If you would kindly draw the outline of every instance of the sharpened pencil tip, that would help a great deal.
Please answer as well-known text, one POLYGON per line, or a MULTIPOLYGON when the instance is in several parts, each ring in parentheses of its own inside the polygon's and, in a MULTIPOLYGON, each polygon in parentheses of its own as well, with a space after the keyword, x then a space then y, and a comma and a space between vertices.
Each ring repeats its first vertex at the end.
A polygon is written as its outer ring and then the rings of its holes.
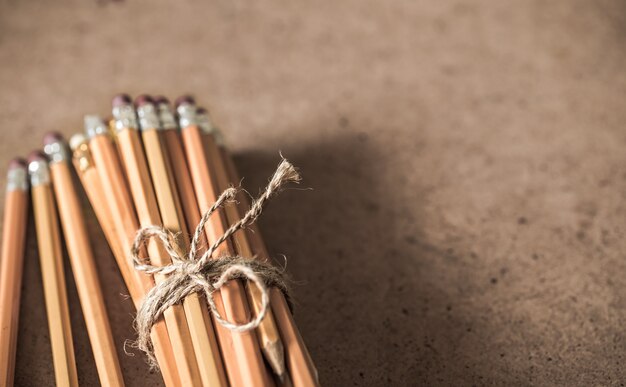
POLYGON ((283 381, 285 377, 286 373, 284 354, 284 349, 283 345, 281 341, 265 342, 262 349, 264 355, 270 366, 276 375, 283 381))

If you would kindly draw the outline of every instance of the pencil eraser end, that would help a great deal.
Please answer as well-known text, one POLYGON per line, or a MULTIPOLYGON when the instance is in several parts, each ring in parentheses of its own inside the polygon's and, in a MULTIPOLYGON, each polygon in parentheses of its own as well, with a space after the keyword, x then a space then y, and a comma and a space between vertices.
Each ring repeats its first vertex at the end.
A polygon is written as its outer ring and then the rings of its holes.
POLYGON ((114 107, 118 107, 132 104, 132 100, 130 96, 127 94, 123 93, 115 96, 112 101, 112 106, 114 107))
POLYGON ((29 164, 36 161, 42 161, 47 162, 47 158, 45 154, 40 150, 36 150, 34 151, 33 151, 28 155, 27 160, 29 164))
POLYGON ((169 101, 165 96, 159 95, 161 96, 158 96, 154 97, 154 100, 155 104, 168 104, 168 106, 170 102, 169 101))
POLYGON ((141 107, 150 104, 154 105, 155 103, 152 97, 146 94, 142 94, 136 98, 134 103, 136 107, 141 107))
POLYGON ((190 95, 185 95, 178 97, 175 101, 175 106, 178 107, 179 105, 186 104, 195 105, 196 103, 194 98, 190 95))
POLYGON ((27 163, 25 159, 21 158, 17 157, 19 158, 15 158, 10 161, 8 166, 8 170, 19 169, 26 169, 27 167, 27 163))
POLYGON ((61 142, 63 141, 63 137, 60 133, 56 132, 48 132, 48 133, 44 135, 43 140, 44 145, 53 144, 51 143, 61 142))

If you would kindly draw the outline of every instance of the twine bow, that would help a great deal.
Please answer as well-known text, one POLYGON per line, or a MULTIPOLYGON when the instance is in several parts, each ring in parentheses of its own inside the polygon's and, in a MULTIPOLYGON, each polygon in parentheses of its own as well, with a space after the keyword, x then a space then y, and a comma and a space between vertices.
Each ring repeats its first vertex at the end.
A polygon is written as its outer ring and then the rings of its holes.
POLYGON ((148 226, 139 230, 131 248, 131 254, 135 269, 150 274, 159 274, 168 276, 148 292, 138 310, 135 325, 138 335, 135 346, 147 354, 150 362, 153 366, 157 365, 150 338, 150 330, 168 308, 180 302, 191 293, 204 291, 211 311, 220 324, 234 332, 243 332, 257 328, 269 310, 269 297, 267 288, 275 286, 286 293, 287 291, 282 271, 270 264, 250 257, 230 256, 212 257, 217 248, 236 232, 253 223, 260 215, 267 201, 287 183, 300 181, 300 177, 293 165, 283 158, 265 189, 257 199, 253 200, 250 208, 240 220, 235 223, 198 258, 199 248, 205 225, 213 213, 235 198, 237 190, 231 187, 225 190, 207 212, 202 217, 196 228, 187 254, 184 254, 173 233, 159 226, 148 226), (262 296, 262 303, 260 311, 255 318, 246 323, 238 324, 227 321, 218 311, 212 295, 231 279, 245 279, 254 283, 260 289, 262 296), (154 236, 160 241, 173 262, 164 266, 158 266, 148 263, 148 259, 139 256, 141 249, 154 236))

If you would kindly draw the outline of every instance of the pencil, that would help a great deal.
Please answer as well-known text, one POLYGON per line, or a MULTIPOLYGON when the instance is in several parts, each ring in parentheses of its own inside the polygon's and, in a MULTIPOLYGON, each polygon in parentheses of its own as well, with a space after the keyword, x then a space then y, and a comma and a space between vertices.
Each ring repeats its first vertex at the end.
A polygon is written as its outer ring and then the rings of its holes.
MULTIPOLYGON (((132 100, 126 95, 118 95, 113 100, 113 115, 116 122, 117 136, 119 151, 128 178, 131 182, 130 189, 141 227, 154 226, 163 226, 156 197, 152 184, 146 159, 139 134, 135 111, 132 105, 132 100)), ((186 386, 202 385, 198 366, 194 352, 192 340, 184 310, 181 305, 175 305, 164 311, 164 316, 173 349, 176 356, 175 358, 182 384, 186 386)), ((159 266, 164 266, 171 263, 171 259, 162 245, 151 239, 148 244, 148 255, 152 264, 159 266)), ((153 276, 158 284, 168 278, 162 274, 157 274, 153 276)))
MULTIPOLYGON (((165 147, 165 141, 154 101, 148 96, 142 94, 135 102, 145 151, 164 228, 175 234, 182 234, 178 241, 183 252, 188 250, 189 233, 185 221, 182 206, 173 175, 172 166, 165 147)), ((206 303, 202 301, 197 293, 192 293, 183 300, 183 304, 202 382, 203 386, 226 386, 227 382, 213 328, 209 318, 206 303)))
POLYGON ((6 188, 3 227, 2 245, 0 267, 0 386, 12 386, 14 378, 15 360, 17 341, 18 323, 24 252, 25 239, 28 216, 28 176, 26 162, 22 159, 15 159, 9 162, 6 188))
MULTIPOLYGON (((197 124, 195 114, 195 106, 187 100, 181 100, 177 105, 183 142, 198 204, 201 213, 206 212, 216 200, 219 192, 214 182, 213 172, 209 170, 209 163, 204 149, 202 136, 197 124)), ((255 331, 231 332, 232 342, 238 360, 241 382, 245 385, 270 385, 274 384, 264 364, 255 331)), ((240 324, 250 322, 251 316, 243 284, 238 280, 231 280, 224 285, 216 295, 215 299, 219 313, 230 321, 240 324)), ((221 211, 217 211, 211 218, 206 228, 208 241, 213 244, 226 230, 226 221, 221 211)), ((216 256, 225 254, 234 255, 232 245, 228 241, 219 246, 216 252, 216 256)))
POLYGON ((56 384, 60 386, 77 386, 78 384, 67 297, 66 286, 63 268, 62 253, 57 214, 53 197, 48 163, 44 155, 39 152, 30 154, 28 167, 31 181, 34 213, 45 299, 55 374, 56 384))
MULTIPOLYGON (((317 370, 301 335, 297 327, 284 295, 279 289, 273 287, 270 291, 271 304, 285 347, 285 351, 287 366, 293 385, 299 387, 319 385, 318 374, 317 370)), ((265 261, 269 261, 269 254, 257 224, 253 223, 245 231, 254 255, 265 261)), ((214 136, 220 148, 222 157, 231 183, 240 182, 239 176, 232 158, 221 137, 220 133, 216 131, 214 136)), ((246 212, 249 207, 249 200, 243 191, 238 191, 237 201, 240 215, 246 212)))
MULTIPOLYGON (((284 348, 272 311, 269 310, 257 329, 261 349, 270 365, 281 380, 285 377, 285 369, 284 348)), ((207 134, 203 135, 203 141, 210 168, 214 173, 216 186, 220 192, 227 189, 232 183, 229 178, 222 158, 220 149, 216 143, 216 139, 211 135, 213 127, 209 120, 208 115, 204 109, 198 109, 197 116, 199 127, 207 134)), ((260 314, 262 307, 262 294, 260 288, 252 282, 247 282, 245 287, 249 302, 253 309, 255 315, 260 314)), ((233 236, 234 246, 239 255, 245 257, 254 257, 244 229, 240 229, 233 236)), ((227 203, 223 209, 229 226, 237 222, 241 216, 235 203, 227 203)))
POLYGON ((126 285, 132 300, 140 300, 143 296, 139 293, 134 281, 134 277, 130 267, 126 262, 125 255, 120 242, 111 211, 107 202, 104 190, 94 163, 88 143, 87 137, 81 133, 77 133, 70 138, 69 143, 72 153, 72 159, 75 169, 89 201, 117 263, 123 279, 126 285))
MULTIPOLYGON (((89 140, 89 148, 102 189, 105 203, 101 204, 109 210, 115 226, 111 226, 117 233, 118 242, 121 247, 122 255, 116 256, 121 272, 126 271, 131 281, 126 283, 136 307, 140 305, 144 297, 155 285, 152 277, 136 271, 131 261, 128 257, 135 234, 139 228, 137 217, 131 200, 127 182, 119 161, 118 155, 111 138, 108 133, 108 128, 98 116, 85 116, 85 127, 89 140)), ((152 327, 151 336, 156 358, 166 385, 171 386, 178 386, 182 384, 177 365, 175 354, 165 322, 162 318, 152 327)))
POLYGON ((51 178, 67 248, 84 317, 96 365, 101 383, 107 386, 124 386, 121 369, 112 334, 92 249, 78 195, 74 186, 68 160, 70 156, 63 138, 58 133, 49 133, 44 138, 44 152, 48 155, 51 178))
MULTIPOLYGON (((188 231, 195 230, 201 218, 197 203, 189 170, 186 162, 185 155, 178 127, 169 105, 169 101, 163 97, 158 97, 158 104, 159 117, 162 127, 166 145, 174 173, 174 177, 184 213, 188 231)), ((216 335, 219 341, 224 363, 230 384, 236 386, 242 385, 236 356, 232 343, 232 338, 229 330, 214 320, 213 324, 216 335)), ((203 232, 199 245, 199 256, 207 249, 206 237, 203 232)), ((211 317, 206 309, 206 315, 210 321, 211 317)))

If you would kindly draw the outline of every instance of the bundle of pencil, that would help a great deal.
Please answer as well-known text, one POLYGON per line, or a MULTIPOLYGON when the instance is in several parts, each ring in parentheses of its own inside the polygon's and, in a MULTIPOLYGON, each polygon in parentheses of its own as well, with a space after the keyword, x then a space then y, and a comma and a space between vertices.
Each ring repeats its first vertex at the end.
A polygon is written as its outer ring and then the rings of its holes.
MULTIPOLYGON (((60 135, 52 133, 45 136, 43 152, 32 153, 27 162, 16 160, 9 165, 0 274, 0 386, 13 384, 20 283, 27 218, 27 194, 30 181, 56 380, 58 385, 78 385, 63 268, 61 234, 65 241, 101 384, 109 386, 124 386, 120 363, 115 346, 78 193, 73 183, 69 164, 73 164, 116 261, 133 303, 139 308, 152 288, 167 280, 169 274, 147 274, 136 269, 130 254, 137 232, 143 227, 158 226, 178 236, 179 247, 185 251, 203 214, 210 210, 222 192, 241 181, 221 133, 213 126, 206 110, 198 107, 190 96, 179 98, 173 110, 166 98, 142 95, 134 101, 122 93, 112 100, 113 119, 107 122, 94 115, 85 116, 85 132, 70 137, 69 147, 60 135)), ((268 289, 269 309, 256 328, 241 332, 224 326, 211 311, 203 294, 191 293, 179 303, 168 307, 151 329, 150 338, 156 361, 167 386, 319 386, 317 372, 295 323, 283 291, 273 287, 268 289)), ((262 315, 264 290, 251 281, 232 279, 212 294, 219 316, 234 324, 245 324, 262 315)), ((237 231, 214 251, 213 256, 240 256, 269 262, 269 255, 257 226, 253 224, 237 231)), ((248 198, 239 190, 237 199, 214 212, 200 236, 202 250, 213 244, 233 225, 240 221, 248 209, 248 198)), ((172 258, 164 246, 152 237, 142 253, 155 267, 172 264, 172 258)))

